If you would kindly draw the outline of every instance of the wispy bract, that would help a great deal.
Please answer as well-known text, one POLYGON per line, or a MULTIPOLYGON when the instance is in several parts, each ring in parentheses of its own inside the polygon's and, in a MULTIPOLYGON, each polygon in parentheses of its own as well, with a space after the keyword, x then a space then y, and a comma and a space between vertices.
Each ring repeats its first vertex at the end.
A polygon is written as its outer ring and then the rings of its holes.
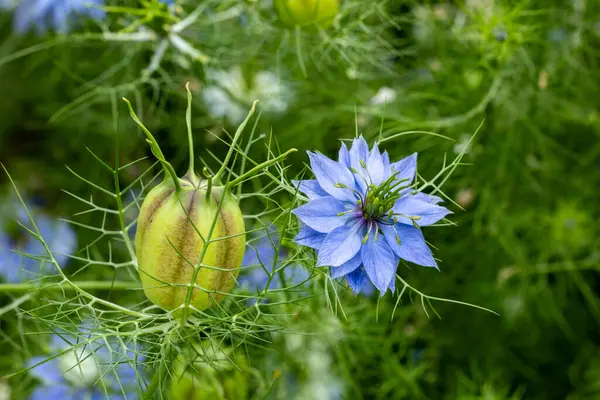
POLYGON ((309 276, 308 271, 300 266, 294 264, 290 265, 284 265, 288 257, 288 252, 280 244, 279 236, 275 229, 270 229, 262 232, 263 235, 257 240, 250 242, 247 246, 243 262, 243 267, 238 281, 241 286, 255 292, 264 290, 268 284, 270 289, 278 289, 287 286, 293 286, 298 285, 307 280, 309 276), (281 275, 277 271, 283 266, 283 283, 281 275), (269 278, 272 273, 273 275, 272 279, 269 278), (273 268, 276 261, 275 270, 273 268))
MULTIPOLYGON (((95 399, 105 398, 110 399, 138 399, 138 388, 142 383, 138 381, 139 375, 132 365, 137 365, 140 370, 144 356, 136 356, 131 350, 121 351, 119 346, 113 345, 109 348, 104 340, 91 340, 86 343, 69 334, 62 333, 51 336, 50 352, 58 356, 49 360, 44 356, 37 356, 30 358, 27 362, 31 374, 42 382, 30 395, 30 400, 49 399, 73 400, 86 398, 95 399)), ((89 327, 80 326, 81 333, 85 333, 86 340, 90 340, 89 327)))

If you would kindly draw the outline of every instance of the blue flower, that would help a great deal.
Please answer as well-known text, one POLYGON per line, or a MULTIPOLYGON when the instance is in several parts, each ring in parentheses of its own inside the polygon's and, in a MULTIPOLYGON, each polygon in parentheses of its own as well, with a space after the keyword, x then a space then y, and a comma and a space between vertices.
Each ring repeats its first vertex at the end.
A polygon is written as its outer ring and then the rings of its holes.
POLYGON ((85 345, 78 345, 83 342, 67 334, 52 335, 50 346, 50 352, 55 355, 60 354, 59 356, 47 361, 47 357, 39 356, 30 358, 27 363, 27 367, 31 368, 30 373, 42 382, 30 395, 30 400, 47 399, 73 400, 84 399, 138 399, 138 379, 139 375, 134 368, 136 364, 139 370, 144 360, 142 356, 137 357, 129 350, 122 352, 118 346, 112 346, 109 351, 104 341, 97 340, 85 345))
POLYGON ((413 185, 416 169, 417 153, 391 164, 387 152, 381 154, 376 144, 370 151, 365 140, 361 137, 354 140, 350 150, 342 143, 337 162, 317 153, 308 152, 312 169, 317 180, 304 180, 294 182, 310 201, 292 211, 304 225, 294 240, 299 244, 315 249, 318 255, 317 266, 330 266, 332 278, 345 277, 354 292, 359 294, 368 278, 382 295, 389 289, 394 292, 395 274, 400 259, 424 266, 438 267, 419 227, 434 224, 451 212, 438 204, 442 201, 439 197, 415 192, 413 185))
POLYGON ((100 20, 104 18, 106 14, 100 7, 104 5, 104 0, 23 0, 17 7, 15 11, 14 22, 14 30, 18 33, 23 33, 35 28, 38 34, 42 34, 52 28, 58 32, 63 33, 69 32, 72 25, 72 21, 73 16, 82 17, 88 17, 96 20, 100 20))
MULTIPOLYGON (((43 244, 15 223, 13 232, 6 232, 7 226, 0 226, 0 274, 7 282, 18 282, 33 279, 40 274, 48 274, 54 272, 54 266, 49 262, 42 262, 20 255, 14 250, 39 258, 47 258, 47 254, 43 244)), ((65 265, 70 254, 74 252, 77 246, 77 238, 76 234, 69 224, 63 221, 56 220, 42 213, 34 211, 33 207, 28 206, 42 237, 52 252, 55 259, 61 268, 65 265)), ((25 209, 19 205, 16 220, 29 229, 33 228, 25 209)))
MULTIPOLYGON (((242 273, 238 279, 241 286, 255 292, 264 290, 269 280, 269 273, 272 271, 274 262, 277 255, 277 264, 276 269, 280 268, 288 257, 286 249, 280 247, 278 233, 271 227, 265 234, 253 243, 249 242, 244 256, 242 273)), ((307 270, 295 264, 291 264, 284 267, 284 278, 286 287, 298 285, 307 280, 309 275, 307 270)), ((269 289, 277 289, 283 287, 280 274, 276 272, 269 286, 269 289)))

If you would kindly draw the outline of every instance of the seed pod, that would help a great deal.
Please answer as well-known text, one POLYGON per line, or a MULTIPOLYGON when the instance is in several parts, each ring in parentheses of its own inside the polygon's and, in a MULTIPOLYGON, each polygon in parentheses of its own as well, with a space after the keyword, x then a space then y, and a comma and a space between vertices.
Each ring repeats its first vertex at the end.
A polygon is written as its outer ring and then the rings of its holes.
POLYGON ((181 189, 178 193, 172 181, 165 181, 150 191, 143 203, 138 221, 135 243, 140 275, 146 296, 155 304, 167 310, 172 310, 185 303, 189 285, 192 280, 196 265, 200 265, 194 282, 200 287, 193 290, 190 304, 201 311, 218 302, 233 288, 243 260, 245 243, 245 230, 242 212, 234 198, 221 187, 213 187, 208 195, 208 181, 184 177, 180 181, 181 189), (205 240, 210 240, 209 246, 204 245, 205 240))
POLYGON ((335 16, 339 10, 340 0, 274 0, 274 5, 279 15, 282 22, 286 25, 292 27, 297 25, 301 26, 315 23, 322 28, 327 28, 332 24, 335 16))
MULTIPOLYGON (((219 301, 233 288, 243 260, 245 245, 245 227, 242 213, 230 190, 256 172, 284 158, 297 149, 290 149, 285 153, 256 166, 223 186, 220 179, 224 174, 245 126, 254 113, 256 102, 234 135, 230 148, 219 170, 206 180, 199 179, 194 171, 194 152, 191 122, 191 105, 192 97, 188 83, 186 87, 188 98, 186 117, 190 155, 188 173, 182 178, 178 178, 172 165, 167 161, 154 137, 138 118, 129 101, 125 98, 131 116, 144 133, 152 152, 161 164, 165 173, 164 181, 149 192, 140 211, 135 241, 138 268, 145 294, 155 304, 167 310, 172 310, 186 304, 190 293, 189 304, 199 310, 204 310, 219 301), (190 289, 192 283, 198 286, 190 289)), ((182 315, 184 324, 188 315, 186 310, 182 315)))

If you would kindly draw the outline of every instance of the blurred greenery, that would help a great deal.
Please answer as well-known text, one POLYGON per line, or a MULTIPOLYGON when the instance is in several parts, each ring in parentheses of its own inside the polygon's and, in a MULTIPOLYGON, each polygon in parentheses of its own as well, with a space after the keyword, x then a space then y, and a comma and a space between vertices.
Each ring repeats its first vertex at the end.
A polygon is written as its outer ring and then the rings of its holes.
MULTIPOLYGON (((222 158, 228 148, 220 141, 237 128, 225 119, 210 114, 210 107, 202 98, 210 71, 239 65, 247 78, 264 69, 274 72, 282 81, 291 99, 282 113, 262 112, 255 132, 272 135, 282 152, 293 147, 300 149, 289 160, 291 177, 302 171, 308 161, 304 150, 316 150, 335 157, 341 139, 351 139, 357 130, 371 141, 389 137, 381 144, 393 161, 418 150, 420 176, 430 179, 463 148, 463 162, 442 185, 456 225, 424 229, 440 263, 440 271, 401 264, 398 274, 426 294, 469 302, 498 311, 499 316, 450 303, 435 303, 437 314, 426 315, 418 298, 405 295, 392 320, 396 297, 341 295, 344 312, 334 315, 323 304, 322 293, 296 304, 294 318, 282 332, 236 350, 249 360, 252 397, 290 398, 287 393, 310 376, 307 350, 315 347, 329 355, 327 383, 341 382, 345 394, 333 398, 395 399, 600 399, 600 229, 597 222, 600 213, 600 2, 588 0, 343 1, 334 25, 327 29, 289 29, 282 25, 268 2, 254 1, 206 1, 206 15, 185 31, 184 38, 212 59, 205 65, 169 47, 158 69, 150 77, 142 77, 158 43, 126 43, 97 36, 104 28, 116 32, 141 17, 115 12, 100 28, 91 23, 68 36, 11 35, 11 12, 0 13, 0 159, 27 198, 42 198, 47 213, 68 217, 82 210, 80 203, 60 189, 88 199, 89 187, 68 172, 66 165, 100 186, 111 187, 112 179, 85 147, 112 165, 116 160, 115 139, 118 134, 120 165, 149 156, 121 178, 127 185, 153 163, 149 149, 120 99, 127 96, 181 175, 186 167, 185 82, 191 82, 196 150, 213 169, 217 165, 209 151, 222 158), (383 86, 397 94, 384 105, 372 100, 383 86), (283 339, 286 335, 306 341, 291 347, 283 339)), ((0 312, 0 374, 11 374, 42 344, 20 334, 30 318, 0 312)), ((111 280, 117 274, 108 268, 83 271, 82 279, 111 280)), ((32 379, 23 374, 9 380, 15 394, 28 393, 32 379)), ((189 15, 199 1, 178 2, 178 15, 189 15)), ((244 205, 247 213, 260 212, 265 206, 258 200, 244 205)), ((7 175, 0 175, 5 201, 12 197, 7 175)), ((258 144, 249 155, 255 159, 265 159, 266 149, 258 144)), ((93 233, 77 229, 81 244, 93 240, 93 233)), ((0 293, 0 306, 10 303, 14 295, 0 293)), ((95 217, 88 213, 79 220, 88 223, 95 217)), ((156 20, 153 26, 162 27, 166 20, 156 20)), ((3 213, 3 223, 14 217, 3 213)))

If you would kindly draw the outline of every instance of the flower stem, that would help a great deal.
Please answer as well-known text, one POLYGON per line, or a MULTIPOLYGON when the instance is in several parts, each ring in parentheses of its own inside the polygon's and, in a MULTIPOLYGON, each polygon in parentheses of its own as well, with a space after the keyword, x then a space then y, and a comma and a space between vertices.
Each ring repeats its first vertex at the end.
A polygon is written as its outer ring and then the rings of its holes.
POLYGON ((194 165, 194 148, 192 131, 191 120, 192 95, 189 87, 190 83, 188 81, 185 86, 187 94, 187 101, 188 101, 186 113, 186 123, 188 134, 189 158, 189 165, 187 174, 191 177, 191 176, 195 176, 194 165))
POLYGON ((243 131, 249 120, 254 113, 256 104, 258 101, 257 99, 252 105, 251 109, 248 114, 244 120, 238 128, 235 134, 225 159, 221 167, 212 179, 216 182, 219 182, 221 175, 225 172, 228 163, 235 150, 236 145, 240 138, 243 131))
POLYGON ((297 149, 293 148, 277 157, 260 164, 251 169, 237 178, 229 182, 227 185, 228 188, 231 188, 237 185, 258 171, 259 171, 286 158, 289 154, 297 151, 297 149))
POLYGON ((0 293, 4 293, 25 292, 33 290, 73 290, 77 287, 84 290, 130 290, 141 289, 140 283, 132 281, 73 281, 68 284, 63 285, 55 284, 40 285, 35 283, 6 283, 0 284, 0 293))

